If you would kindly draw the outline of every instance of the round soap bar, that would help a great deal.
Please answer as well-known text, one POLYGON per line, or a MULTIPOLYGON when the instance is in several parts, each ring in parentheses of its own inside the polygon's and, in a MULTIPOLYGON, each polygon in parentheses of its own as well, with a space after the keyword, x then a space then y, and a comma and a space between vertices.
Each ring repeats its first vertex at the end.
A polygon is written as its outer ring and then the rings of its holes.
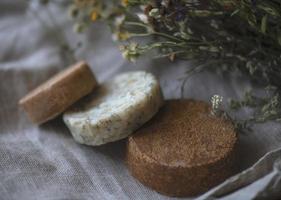
POLYGON ((49 120, 55 117, 64 111, 68 107, 78 100, 92 91, 97 85, 97 83, 94 75, 87 64, 84 62, 80 62, 76 64, 67 68, 39 86, 29 93, 19 101, 19 105, 26 111, 31 121, 35 123, 40 124, 49 120))
POLYGON ((126 137, 149 120, 156 114, 163 103, 163 99, 161 89, 159 84, 155 77, 151 74, 143 71, 137 71, 135 72, 129 72, 118 75, 110 80, 100 85, 97 91, 83 99, 66 111, 63 117, 64 121, 70 130, 75 140, 80 143, 95 146, 122 139, 126 137))
POLYGON ((129 137, 127 147, 127 165, 133 176, 146 186, 150 187, 160 193, 172 196, 184 197, 185 196, 194 196, 206 191, 212 187, 220 183, 233 173, 234 148, 237 140, 237 136, 232 123, 224 118, 216 117, 210 114, 210 107, 206 102, 191 100, 168 100, 156 116, 141 128, 134 134, 129 137))

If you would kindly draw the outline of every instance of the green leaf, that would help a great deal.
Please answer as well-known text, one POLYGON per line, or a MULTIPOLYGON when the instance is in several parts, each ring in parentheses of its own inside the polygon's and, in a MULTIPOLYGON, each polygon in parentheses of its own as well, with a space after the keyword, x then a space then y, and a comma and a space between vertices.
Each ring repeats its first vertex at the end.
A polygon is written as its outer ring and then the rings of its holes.
POLYGON ((266 33, 267 25, 267 23, 268 15, 264 15, 266 16, 263 16, 261 23, 261 31, 264 35, 266 33))
POLYGON ((253 75, 255 73, 256 69, 256 67, 252 65, 254 64, 250 61, 249 60, 246 64, 246 66, 248 69, 250 74, 253 75))
POLYGON ((255 15, 251 13, 249 13, 247 17, 248 23, 253 27, 255 27, 257 23, 257 21, 255 15))
POLYGON ((236 9, 235 11, 231 13, 231 16, 233 16, 237 14, 239 11, 240 13, 240 9, 236 9))
POLYGON ((280 16, 279 12, 274 8, 268 6, 268 7, 265 5, 259 5, 258 7, 263 10, 270 15, 275 16, 280 16))

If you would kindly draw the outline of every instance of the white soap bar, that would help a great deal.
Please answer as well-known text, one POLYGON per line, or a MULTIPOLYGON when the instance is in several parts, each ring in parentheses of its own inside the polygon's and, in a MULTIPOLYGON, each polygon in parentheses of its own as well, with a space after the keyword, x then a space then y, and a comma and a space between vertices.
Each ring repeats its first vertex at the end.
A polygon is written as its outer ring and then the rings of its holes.
POLYGON ((142 71, 138 71, 136 72, 130 72, 118 75, 112 80, 100 85, 100 87, 89 96, 83 99, 67 110, 63 116, 64 121, 70 130, 75 140, 80 143, 95 146, 122 139, 126 137, 154 116, 163 104, 163 98, 159 83, 152 74, 142 71))

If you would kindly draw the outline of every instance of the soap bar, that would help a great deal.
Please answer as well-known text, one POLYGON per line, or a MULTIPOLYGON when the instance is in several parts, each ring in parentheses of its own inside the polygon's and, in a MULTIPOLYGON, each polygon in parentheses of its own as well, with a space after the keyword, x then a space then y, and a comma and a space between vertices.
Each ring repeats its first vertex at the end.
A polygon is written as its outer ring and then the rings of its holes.
POLYGON ((64 113, 63 117, 64 121, 76 141, 82 144, 92 145, 93 146, 100 145, 122 139, 126 137, 154 116, 162 105, 163 103, 163 99, 161 89, 159 84, 155 77, 151 74, 143 71, 137 71, 120 74, 108 81, 100 85, 100 87, 90 95, 75 104, 64 113))
POLYGON ((184 197, 194 196, 205 192, 214 186, 220 183, 233 174, 234 168, 235 147, 237 140, 237 136, 232 122, 222 117, 213 116, 210 111, 210 107, 206 102, 191 100, 167 100, 165 104, 160 110, 154 118, 147 123, 134 134, 129 137, 126 150, 126 160, 129 170, 135 178, 145 185, 153 189, 158 192, 169 196, 184 197))
POLYGON ((71 66, 57 74, 39 86, 29 93, 19 101, 19 105, 25 110, 29 117, 32 122, 39 124, 43 123, 49 120, 54 118, 63 112, 67 108, 82 97, 89 93, 97 86, 97 82, 94 75, 87 64, 83 61, 71 66))

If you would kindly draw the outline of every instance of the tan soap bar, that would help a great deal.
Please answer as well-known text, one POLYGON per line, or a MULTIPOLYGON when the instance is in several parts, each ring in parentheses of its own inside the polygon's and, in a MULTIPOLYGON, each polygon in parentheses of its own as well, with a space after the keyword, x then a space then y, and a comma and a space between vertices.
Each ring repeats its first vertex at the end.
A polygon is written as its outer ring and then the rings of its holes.
POLYGON ((197 195, 207 191, 214 186, 220 183, 233 174, 234 158, 234 148, 237 141, 237 136, 232 122, 221 117, 217 117, 210 114, 210 107, 206 102, 191 100, 168 100, 155 117, 134 134, 130 136, 127 145, 127 164, 133 176, 145 185, 165 195, 181 197, 197 195))
POLYGON ((92 91, 97 85, 97 82, 95 77, 88 65, 83 61, 71 66, 57 74, 39 86, 29 93, 19 101, 19 105, 22 106, 28 115, 31 121, 35 123, 40 124, 52 119, 63 112, 67 108, 75 102, 92 91))

